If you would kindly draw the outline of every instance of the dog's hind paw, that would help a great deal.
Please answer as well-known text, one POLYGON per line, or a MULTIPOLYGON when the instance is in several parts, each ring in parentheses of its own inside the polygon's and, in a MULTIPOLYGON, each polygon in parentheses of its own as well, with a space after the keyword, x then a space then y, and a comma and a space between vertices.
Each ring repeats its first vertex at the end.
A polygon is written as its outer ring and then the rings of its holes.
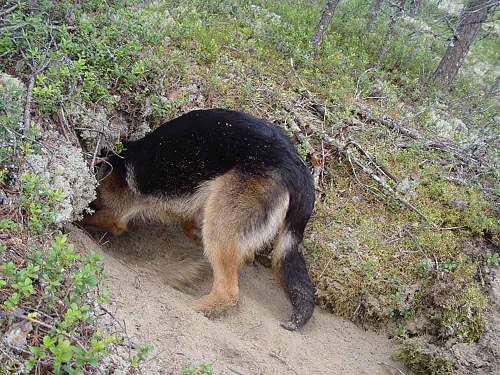
POLYGON ((217 318, 223 315, 229 309, 238 305, 238 298, 221 298, 218 296, 210 295, 210 294, 203 297, 196 301, 193 306, 194 310, 201 313, 208 318, 211 319, 217 318))
POLYGON ((296 323, 295 323, 292 321, 287 321, 289 322, 281 323, 280 322, 280 326, 285 329, 289 331, 295 331, 299 328, 296 323))

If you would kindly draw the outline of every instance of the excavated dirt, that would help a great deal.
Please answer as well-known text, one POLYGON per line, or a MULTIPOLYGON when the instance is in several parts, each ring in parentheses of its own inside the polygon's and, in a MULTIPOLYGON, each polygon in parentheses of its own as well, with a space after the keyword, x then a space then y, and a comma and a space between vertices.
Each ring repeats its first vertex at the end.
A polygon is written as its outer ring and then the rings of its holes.
POLYGON ((318 308, 310 322, 300 332, 289 332, 280 327, 279 323, 286 320, 290 311, 290 305, 282 289, 273 277, 271 270, 260 265, 245 267, 240 275, 240 304, 216 320, 210 320, 190 308, 194 300, 209 291, 211 280, 211 271, 200 249, 187 240, 176 225, 133 227, 129 233, 117 238, 90 236, 82 230, 75 228, 71 231, 71 239, 80 251, 95 250, 103 259, 111 301, 109 309, 118 320, 125 323, 128 336, 135 343, 151 342, 155 348, 142 373, 149 374, 178 374, 185 365, 198 365, 202 362, 211 363, 216 374, 402 374, 390 358, 395 346, 384 336, 358 327, 318 308))

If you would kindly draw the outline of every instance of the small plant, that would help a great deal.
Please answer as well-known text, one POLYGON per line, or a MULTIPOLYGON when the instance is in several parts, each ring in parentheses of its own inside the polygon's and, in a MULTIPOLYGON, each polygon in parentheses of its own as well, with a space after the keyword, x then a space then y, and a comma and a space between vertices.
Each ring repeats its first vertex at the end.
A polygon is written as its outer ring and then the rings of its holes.
POLYGON ((453 371, 453 366, 451 362, 448 358, 435 354, 430 351, 424 349, 421 344, 414 340, 405 340, 400 347, 394 354, 395 358, 402 361, 408 368, 416 374, 452 375, 453 371))
POLYGON ((451 272, 455 269, 457 268, 457 262, 451 259, 448 259, 447 261, 441 262, 440 267, 447 272, 451 272))
POLYGON ((485 261, 488 266, 492 267, 496 267, 500 265, 500 258, 499 253, 487 251, 485 255, 485 261))
POLYGON ((131 363, 132 367, 138 367, 142 361, 144 361, 149 354, 153 351, 154 347, 150 344, 146 344, 146 345, 141 346, 136 349, 136 353, 132 356, 131 363))
POLYGON ((1 219, 0 222, 0 230, 14 230, 18 228, 18 224, 16 222, 11 219, 1 219))
POLYGON ((300 156, 304 161, 307 160, 308 154, 307 148, 302 144, 299 144, 296 146, 297 150, 297 151, 300 156))
POLYGON ((55 189, 45 186, 41 177, 27 172, 21 176, 22 186, 22 191, 21 204, 28 216, 28 227, 29 231, 39 234, 50 224, 55 220, 56 214, 54 209, 56 204, 63 198, 62 192, 59 188, 55 189))
POLYGON ((117 142, 113 147, 113 151, 118 155, 120 155, 125 149, 125 148, 122 142, 117 142))
MULTIPOLYGON (((48 363, 54 373, 80 373, 84 367, 90 365, 95 366, 103 355, 107 353, 110 346, 116 339, 112 336, 104 336, 98 331, 94 332, 85 344, 73 338, 82 325, 92 326, 91 305, 84 303, 102 278, 103 272, 98 263, 99 258, 94 254, 82 257, 74 253, 73 248, 67 241, 67 236, 58 233, 47 252, 33 251, 33 255, 20 266, 11 261, 2 264, 2 277, 0 281, 0 308, 6 312, 26 310, 24 318, 43 328, 46 333, 40 339, 34 338, 29 349, 30 355, 25 364, 28 370, 32 370, 42 362, 48 363), (30 312, 29 308, 34 303, 37 311, 30 312), (48 322, 42 321, 47 317, 52 317, 48 322), (39 308, 39 302, 45 302, 39 308), (42 309, 43 316, 37 310, 42 309)), ((143 350, 140 354, 139 362, 146 354, 143 350)))
POLYGON ((433 264, 432 260, 428 258, 425 258, 420 260, 417 264, 417 273, 421 278, 425 278, 429 276, 429 274, 432 269, 433 264))
POLYGON ((194 367, 190 365, 189 365, 182 369, 181 374, 182 375, 211 375, 213 374, 213 370, 212 365, 206 362, 202 362, 198 367, 194 367))

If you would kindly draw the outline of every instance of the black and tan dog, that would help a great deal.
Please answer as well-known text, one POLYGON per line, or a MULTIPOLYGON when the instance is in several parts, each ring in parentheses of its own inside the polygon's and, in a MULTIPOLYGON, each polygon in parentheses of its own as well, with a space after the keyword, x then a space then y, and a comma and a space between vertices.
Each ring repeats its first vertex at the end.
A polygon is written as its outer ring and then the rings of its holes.
POLYGON ((204 251, 213 269, 214 279, 211 292, 196 303, 196 310, 208 313, 222 310, 238 301, 238 271, 245 262, 253 260, 255 253, 266 245, 273 243, 273 266, 291 300, 293 311, 290 322, 283 327, 292 330, 302 327, 311 317, 314 307, 314 288, 309 278, 302 252, 303 235, 314 205, 314 189, 312 177, 284 131, 273 125, 243 113, 220 109, 210 109, 190 112, 165 124, 138 141, 125 143, 123 155, 110 157, 107 169, 104 164, 99 173, 105 177, 98 189, 98 199, 93 203, 96 213, 85 218, 84 223, 109 231, 116 235, 126 230, 128 221, 137 216, 159 220, 174 216, 181 220, 183 228, 192 239, 196 221, 200 223, 204 251))

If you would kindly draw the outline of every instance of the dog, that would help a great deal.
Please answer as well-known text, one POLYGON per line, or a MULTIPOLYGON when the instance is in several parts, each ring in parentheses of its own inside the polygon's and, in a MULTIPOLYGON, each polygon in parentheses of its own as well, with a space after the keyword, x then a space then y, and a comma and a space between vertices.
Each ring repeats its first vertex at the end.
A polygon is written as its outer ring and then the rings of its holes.
POLYGON ((95 213, 84 217, 83 223, 119 235, 125 231, 130 220, 137 217, 162 221, 178 218, 187 236, 196 241, 196 229, 199 223, 203 248, 213 270, 214 279, 211 291, 195 303, 195 309, 206 314, 222 311, 237 303, 239 294, 238 273, 243 264, 253 261, 256 252, 271 243, 273 248, 272 265, 290 300, 293 310, 289 322, 281 325, 288 330, 300 329, 312 316, 315 303, 315 290, 308 274, 303 254, 304 231, 314 208, 315 193, 313 180, 309 170, 298 154, 293 143, 281 128, 244 113, 223 109, 194 110, 164 124, 140 140, 125 143, 121 155, 112 155, 107 163, 102 163, 97 175, 103 180, 97 190, 97 198, 91 205, 95 213))

